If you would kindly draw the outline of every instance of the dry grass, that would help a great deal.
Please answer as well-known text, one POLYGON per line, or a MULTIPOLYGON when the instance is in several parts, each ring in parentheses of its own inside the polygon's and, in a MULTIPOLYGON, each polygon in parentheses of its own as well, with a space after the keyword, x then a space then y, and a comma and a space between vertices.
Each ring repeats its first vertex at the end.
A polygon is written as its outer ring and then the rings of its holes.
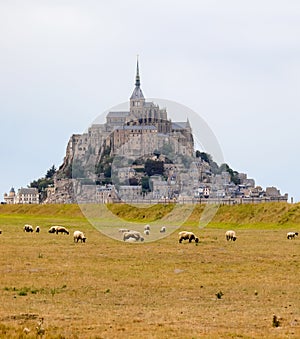
POLYGON ((176 233, 160 241, 144 244, 127 244, 105 237, 85 221, 75 207, 62 207, 63 214, 52 207, 53 216, 49 216, 51 207, 44 211, 40 210, 28 214, 25 210, 0 214, 2 230, 0 252, 0 338, 37 338, 37 321, 43 317, 44 338, 226 338, 300 338, 300 294, 299 289, 300 267, 300 239, 286 240, 287 224, 272 224, 267 220, 267 230, 255 220, 256 229, 249 229, 249 221, 245 222, 245 229, 239 223, 237 242, 225 242, 224 229, 232 221, 216 219, 213 228, 198 229, 191 222, 185 227, 200 236, 200 244, 179 244, 176 233), (71 236, 47 233, 49 226, 58 223, 67 226, 72 233, 75 229, 83 230, 88 238, 86 244, 74 244, 71 236), (21 228, 25 222, 41 226, 41 233, 25 234, 21 228), (280 327, 272 327, 273 313, 280 317, 280 327), (22 331, 25 327, 31 331, 27 334, 22 331))

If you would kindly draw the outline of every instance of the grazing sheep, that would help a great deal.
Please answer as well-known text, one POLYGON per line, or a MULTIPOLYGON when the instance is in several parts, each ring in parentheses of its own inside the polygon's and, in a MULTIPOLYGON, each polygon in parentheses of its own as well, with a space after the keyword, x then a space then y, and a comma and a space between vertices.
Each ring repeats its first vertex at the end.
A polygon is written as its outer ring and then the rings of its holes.
POLYGON ((47 231, 50 233, 56 233, 56 229, 60 226, 51 226, 49 230, 47 231))
POLYGON ((144 229, 144 234, 147 235, 151 234, 150 233, 150 232, 147 228, 145 231, 144 229))
POLYGON ((296 239, 294 238, 298 236, 298 232, 288 232, 287 235, 287 239, 296 239))
POLYGON ((237 238, 236 235, 235 231, 230 230, 225 233, 226 239, 227 241, 232 240, 232 241, 236 241, 237 238))
POLYGON ((0 234, 2 234, 2 230, 0 230, 0 234))
POLYGON ((136 242, 137 241, 136 238, 131 237, 127 239, 126 242, 136 242))
POLYGON ((150 225, 148 224, 144 226, 144 230, 146 231, 146 230, 150 231, 150 225))
POLYGON ((80 241, 85 243, 86 239, 86 238, 83 232, 79 231, 74 231, 73 235, 74 239, 74 242, 78 242, 80 239, 80 241))
POLYGON ((36 226, 35 231, 37 233, 41 232, 40 231, 40 227, 38 226, 36 226))
POLYGON ((64 227, 62 226, 58 226, 56 229, 56 234, 61 233, 69 235, 69 231, 64 227))
POLYGON ((162 228, 161 226, 160 233, 165 233, 166 232, 166 228, 164 225, 162 228))
POLYGON ((142 243, 144 240, 144 239, 141 234, 140 232, 131 230, 132 231, 126 232, 124 232, 123 235, 123 241, 133 241, 133 239, 135 239, 134 241, 139 241, 139 239, 142 243))
POLYGON ((30 225, 26 224, 25 226, 24 224, 23 231, 26 232, 33 232, 33 227, 30 225))
POLYGON ((199 242, 199 238, 195 236, 196 235, 192 232, 185 231, 181 231, 180 233, 179 231, 179 243, 182 243, 183 240, 189 240, 189 244, 190 243, 192 242, 193 239, 197 244, 199 242))

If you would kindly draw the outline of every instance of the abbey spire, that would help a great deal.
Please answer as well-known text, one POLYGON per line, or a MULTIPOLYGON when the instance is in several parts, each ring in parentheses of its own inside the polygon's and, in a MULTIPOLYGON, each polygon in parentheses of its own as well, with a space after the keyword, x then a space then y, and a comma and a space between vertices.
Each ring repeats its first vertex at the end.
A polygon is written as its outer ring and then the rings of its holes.
POLYGON ((140 81, 139 70, 139 66, 138 59, 137 59, 136 74, 136 80, 135 85, 136 87, 140 87, 140 81))
POLYGON ((144 106, 145 99, 142 91, 140 87, 140 83, 139 66, 139 61, 137 58, 136 72, 136 76, 135 87, 133 92, 130 98, 130 111, 133 113, 140 113, 140 109, 144 106))

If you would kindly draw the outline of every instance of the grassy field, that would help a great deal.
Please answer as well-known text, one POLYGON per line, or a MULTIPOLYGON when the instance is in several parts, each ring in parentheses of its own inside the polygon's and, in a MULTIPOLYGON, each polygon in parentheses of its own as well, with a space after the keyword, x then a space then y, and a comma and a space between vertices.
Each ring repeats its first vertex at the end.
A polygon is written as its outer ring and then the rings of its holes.
MULTIPOLYGON (((211 223, 201 230, 197 226, 203 207, 198 206, 180 230, 193 230, 200 238, 200 244, 178 243, 177 231, 162 240, 143 244, 128 244, 106 237, 88 223, 77 205, 13 206, 0 206, 1 233, 0 258, 0 338, 231 338, 300 338, 300 239, 286 240, 286 231, 299 231, 300 215, 300 205, 278 204, 221 206, 211 223), (66 226, 71 234, 78 229, 84 231, 87 237, 87 243, 74 243, 71 235, 48 234, 49 226, 57 224, 66 226), (25 223, 41 226, 41 233, 24 233, 22 229, 25 223), (236 242, 226 242, 224 234, 228 228, 236 230, 238 238, 236 242), (273 326, 273 313, 281 319, 278 327, 273 326), (43 317, 43 332, 38 333, 38 323, 43 317), (24 328, 31 331, 26 334, 24 328)), ((148 223, 157 222, 171 207, 155 207, 141 211, 118 205, 108 207, 112 212, 130 220, 141 220, 148 223)))

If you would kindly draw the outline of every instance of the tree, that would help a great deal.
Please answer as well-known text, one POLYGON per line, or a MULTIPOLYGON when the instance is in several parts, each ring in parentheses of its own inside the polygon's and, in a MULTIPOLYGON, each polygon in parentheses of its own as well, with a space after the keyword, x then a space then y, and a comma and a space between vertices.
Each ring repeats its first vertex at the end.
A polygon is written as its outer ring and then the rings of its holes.
POLYGON ((51 177, 52 179, 55 173, 56 173, 56 169, 55 165, 51 165, 53 166, 46 172, 45 178, 50 179, 51 177))
POLYGON ((28 186, 28 187, 33 188, 37 188, 39 193, 40 193, 41 201, 43 201, 46 197, 46 189, 54 184, 54 179, 53 179, 55 172, 56 174, 56 169, 54 165, 46 172, 46 173, 45 177, 40 178, 36 180, 33 180, 28 186))
POLYGON ((142 192, 149 192, 151 191, 149 181, 149 177, 147 176, 145 176, 141 178, 142 192))
POLYGON ((212 159, 210 155, 204 152, 202 152, 198 150, 196 150, 196 158, 200 158, 204 161, 208 163, 210 163, 212 159))
POLYGON ((148 158, 145 164, 145 171, 148 176, 157 175, 162 175, 164 172, 164 163, 161 161, 157 161, 149 159, 148 158))

